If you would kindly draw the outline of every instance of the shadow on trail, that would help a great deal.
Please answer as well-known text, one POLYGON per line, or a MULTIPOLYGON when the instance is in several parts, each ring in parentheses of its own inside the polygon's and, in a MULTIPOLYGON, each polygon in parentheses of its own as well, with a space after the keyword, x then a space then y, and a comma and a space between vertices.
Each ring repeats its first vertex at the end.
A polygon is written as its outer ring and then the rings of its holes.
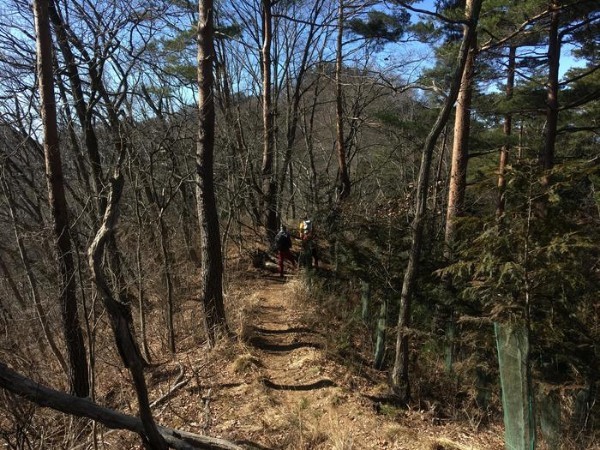
POLYGON ((271 343, 265 340, 260 337, 253 337, 249 339, 249 343, 254 347, 264 351, 271 352, 287 352, 301 348, 313 348, 318 349, 323 348, 321 344, 309 342, 296 342, 288 344, 279 344, 271 343))
POLYGON ((291 278, 294 278, 294 275, 286 274, 282 277, 281 278, 278 274, 276 275, 272 274, 268 274, 264 276, 261 278, 278 284, 284 284, 288 282, 291 278))
POLYGON ((215 389, 219 390, 226 389, 230 389, 240 387, 246 383, 238 382, 240 383, 221 383, 209 384, 203 385, 191 386, 186 389, 189 393, 196 394, 202 393, 209 389, 215 389))
POLYGON ((327 379, 323 379, 310 384, 302 385, 291 385, 281 384, 275 383, 267 379, 263 379, 263 384, 267 387, 276 390, 299 391, 307 391, 338 386, 331 380, 327 379))
POLYGON ((274 311, 281 311, 285 310, 285 307, 283 306, 278 305, 274 306, 268 305, 259 305, 258 308, 259 310, 274 311))
POLYGON ((295 327, 284 329, 269 329, 257 327, 253 327, 254 331, 260 334, 270 335, 291 334, 298 333, 313 334, 317 334, 319 333, 307 327, 295 327))

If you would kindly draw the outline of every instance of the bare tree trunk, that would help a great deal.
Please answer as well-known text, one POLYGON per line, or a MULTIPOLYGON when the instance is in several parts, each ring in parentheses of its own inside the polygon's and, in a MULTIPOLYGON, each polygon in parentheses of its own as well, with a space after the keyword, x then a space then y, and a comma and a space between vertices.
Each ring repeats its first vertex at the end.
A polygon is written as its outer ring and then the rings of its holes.
MULTIPOLYGON (((558 97, 559 89, 559 73, 560 51, 561 45, 559 33, 559 25, 561 4, 559 0, 549 0, 550 22, 548 36, 548 49, 547 54, 549 71, 546 88, 547 88, 546 101, 546 120, 544 136, 545 140, 544 145, 539 153, 538 162, 539 166, 542 171, 541 182, 542 187, 548 187, 550 184, 550 170, 554 167, 555 146, 557 133, 559 109, 558 97)), ((536 215, 544 218, 547 214, 547 195, 537 197, 534 204, 536 215)))
POLYGON ((304 124, 304 138, 309 160, 310 171, 309 178, 309 196, 306 203, 315 210, 319 210, 319 191, 317 182, 318 178, 314 153, 314 143, 313 134, 316 112, 319 99, 320 76, 317 74, 318 78, 315 84, 314 91, 310 107, 310 113, 307 120, 306 114, 303 118, 304 124))
POLYGON ((391 375, 391 383, 393 391, 407 402, 410 398, 409 367, 409 339, 411 320, 411 302, 418 266, 424 228, 429 177, 432 155, 435 144, 449 117, 453 106, 456 100, 471 43, 475 38, 475 32, 479 16, 482 0, 472 0, 471 8, 467 13, 468 23, 465 27, 462 41, 458 56, 458 64, 452 80, 450 91, 432 129, 425 140, 417 184, 417 192, 415 202, 415 214, 411 228, 412 242, 407 265, 404 276, 400 302, 400 309, 398 321, 395 360, 391 375))
MULTIPOLYGON (((546 123, 545 144, 539 158, 540 165, 544 170, 548 170, 552 168, 554 164, 555 145, 557 132, 559 107, 558 101, 559 83, 559 73, 560 51, 561 45, 558 31, 560 15, 560 5, 556 0, 551 0, 549 8, 551 12, 550 21, 550 26, 548 40, 548 58, 549 72, 547 85, 546 110, 546 123)), ((549 183, 549 178, 545 178, 545 182, 549 183)))
MULTIPOLYGON (((292 210, 296 210, 293 202, 293 190, 291 158, 296 139, 299 121, 300 121, 300 103, 304 93, 303 89, 304 79, 309 67, 308 68, 309 59, 313 46, 316 45, 315 36, 318 27, 316 19, 323 7, 323 0, 316 0, 312 6, 311 17, 313 18, 306 33, 306 38, 302 53, 302 57, 292 89, 291 100, 288 109, 288 114, 286 138, 286 146, 278 183, 279 197, 281 198, 285 189, 288 172, 290 177, 290 201, 292 210)), ((295 213, 292 213, 292 217, 295 217, 295 213)))
MULTIPOLYGON (((464 213, 467 178, 467 171, 469 155, 470 120, 475 62, 477 53, 477 39, 475 35, 470 44, 457 98, 456 104, 449 186, 445 228, 444 255, 448 262, 453 260, 454 248, 456 244, 457 222, 464 213)), ((454 338, 456 325, 455 321, 453 299, 454 295, 451 280, 446 277, 443 281, 451 299, 446 306, 439 305, 439 312, 444 321, 446 362, 446 369, 449 373, 452 369, 455 350, 454 338)), ((472 8, 472 0, 467 0, 465 7, 466 16, 472 8)))
MULTIPOLYGON (((97 217, 99 221, 104 216, 108 201, 104 186, 104 179, 97 135, 92 121, 94 114, 93 104, 86 104, 83 94, 83 85, 71 46, 75 47, 87 64, 94 94, 102 98, 106 105, 109 125, 114 138, 116 155, 121 155, 126 146, 122 124, 115 106, 119 100, 111 97, 107 91, 102 75, 99 70, 98 55, 94 54, 92 58, 82 42, 70 28, 68 23, 63 20, 55 0, 53 0, 50 10, 50 16, 57 34, 59 46, 67 64, 67 69, 75 101, 77 115, 84 133, 87 152, 92 171, 92 184, 97 201, 97 217)), ((130 304, 126 281, 122 270, 121 257, 114 234, 109 234, 106 246, 108 264, 111 271, 120 303, 126 308, 130 308, 130 304)), ((131 320, 131 312, 124 316, 131 320)), ((140 352, 139 359, 145 362, 140 352)), ((133 323, 129 322, 129 327, 133 328, 133 323)))
POLYGON ((386 294, 384 294, 381 300, 380 310, 377 317, 375 329, 376 340, 374 352, 374 358, 373 367, 379 370, 383 370, 385 360, 386 334, 388 323, 388 314, 389 300, 386 294))
MULTIPOLYGON (((498 172, 498 197, 496 214, 498 218, 502 217, 504 213, 506 201, 505 195, 506 185, 505 173, 508 162, 510 150, 510 145, 508 142, 502 146, 500 153, 498 172)), ((516 46, 509 46, 507 83, 506 86, 506 98, 511 99, 513 95, 515 77, 516 55, 516 46)), ((512 133, 512 113, 507 113, 504 118, 503 132, 508 141, 512 133)))
MULTIPOLYGON (((100 157, 99 144, 92 120, 92 111, 86 104, 83 91, 83 84, 79 72, 77 63, 69 42, 69 35, 67 27, 59 13, 55 0, 50 0, 49 15, 57 35, 57 42, 66 63, 66 70, 71 88, 71 92, 74 98, 74 106, 78 119, 83 130, 86 150, 92 174, 91 178, 97 212, 97 221, 102 217, 106 204, 106 200, 104 195, 102 195, 104 184, 102 167, 100 157)), ((74 37, 72 33, 70 37, 74 37)))
POLYGON ((201 232, 202 290, 201 295, 204 317, 205 332, 210 346, 213 346, 218 338, 228 333, 222 291, 223 267, 218 215, 214 185, 213 162, 214 157, 215 121, 213 65, 214 45, 214 13, 213 0, 201 0, 199 4, 198 45, 199 125, 197 153, 198 210, 201 232))
POLYGON ((161 252, 163 257, 164 265, 164 276, 167 298, 167 323, 168 343, 169 349, 172 354, 175 354, 176 350, 174 320, 174 306, 173 285, 171 273, 171 264, 168 245, 168 233, 164 218, 164 208, 157 205, 159 209, 158 220, 160 239, 161 252))
POLYGON ((34 0, 34 12, 37 37, 37 67, 39 88, 41 101, 42 121, 44 129, 44 148, 49 197, 49 202, 52 213, 56 249, 59 262, 61 314, 69 362, 71 390, 78 396, 84 397, 89 395, 90 387, 85 347, 78 314, 75 279, 76 281, 69 230, 69 220, 64 188, 61 157, 59 149, 54 88, 52 57, 52 42, 48 12, 48 0, 34 0))
POLYGON ((107 201, 107 205, 103 221, 93 241, 88 250, 88 260, 92 275, 110 317, 110 321, 119 353, 125 365, 129 370, 133 380, 137 397, 140 417, 143 424, 143 439, 153 449, 162 450, 168 448, 163 438, 159 433, 152 416, 144 374, 145 361, 141 357, 139 349, 131 328, 130 308, 115 299, 103 272, 101 265, 105 247, 110 241, 110 237, 114 232, 118 215, 118 207, 124 182, 123 177, 119 172, 120 161, 115 176, 111 182, 111 189, 107 201))
MULTIPOLYGON (((62 103, 63 104, 64 114, 67 118, 67 123, 69 139, 71 141, 72 153, 74 157, 78 179, 82 184, 85 193, 89 193, 94 192, 90 184, 90 177, 85 164, 85 158, 81 151, 78 140, 77 131, 75 128, 75 120, 73 119, 69 100, 67 96, 67 90, 61 77, 56 78, 57 85, 62 103)), ((59 74, 61 69, 59 67, 55 56, 54 58, 55 69, 59 74)), ((91 217, 95 219, 95 214, 91 210, 90 213, 91 217)))
POLYGON ((245 162, 241 159, 244 154, 248 153, 239 113, 240 113, 238 104, 235 112, 232 100, 231 77, 227 63, 227 46, 223 39, 215 41, 215 76, 215 91, 217 95, 218 105, 221 108, 227 129, 232 131, 234 137, 227 146, 229 150, 229 168, 227 186, 227 199, 224 203, 227 207, 225 226, 222 235, 222 249, 226 247, 232 233, 233 224, 239 224, 245 207, 250 206, 252 210, 251 214, 257 223, 261 222, 260 218, 261 214, 257 214, 256 199, 258 194, 262 199, 262 187, 255 188, 249 168, 248 157, 245 162))
MULTIPOLYGON (((142 214, 140 210, 139 191, 136 178, 135 184, 133 188, 134 192, 135 211, 138 229, 136 239, 136 259, 138 306, 141 342, 141 348, 145 359, 149 362, 151 361, 151 357, 147 341, 146 324, 145 303, 144 305, 145 295, 142 262, 141 241, 143 230, 143 225, 142 214)), ((133 179, 132 175, 130 172, 130 179, 133 179)))
MULTIPOLYGON (((440 147, 440 152, 436 170, 432 195, 432 210, 434 214, 430 221, 430 225, 431 235, 438 235, 435 229, 436 225, 436 221, 438 206, 439 185, 441 184, 442 178, 442 169, 444 162, 446 151, 448 137, 447 128, 446 126, 443 132, 442 143, 440 147)), ((442 196, 444 195, 442 191, 442 196)), ((442 226, 440 224, 440 229, 442 226)))
MULTIPOLYGON (((477 48, 477 41, 475 36, 470 45, 464 71, 462 75, 456 106, 451 163, 450 178, 446 216, 445 241, 445 256, 451 258, 456 231, 457 218, 464 214, 467 167, 469 155, 470 118, 471 108, 474 71, 477 48)), ((473 0, 467 0, 466 11, 471 9, 473 0)))
POLYGON ((263 80, 263 131, 264 135, 263 140, 263 156, 261 172, 262 176, 263 190, 266 236, 268 242, 271 242, 276 233, 277 227, 276 194, 276 182, 273 168, 274 162, 274 120, 272 108, 271 54, 272 32, 272 5, 271 0, 261 0, 263 43, 261 51, 262 74, 263 80))
POLYGON ((349 196, 351 187, 346 158, 346 149, 344 143, 343 110, 343 92, 342 87, 343 53, 344 7, 344 0, 339 0, 338 19, 338 31, 336 45, 336 66, 335 70, 336 82, 336 151, 338 160, 339 180, 339 200, 342 201, 349 196))

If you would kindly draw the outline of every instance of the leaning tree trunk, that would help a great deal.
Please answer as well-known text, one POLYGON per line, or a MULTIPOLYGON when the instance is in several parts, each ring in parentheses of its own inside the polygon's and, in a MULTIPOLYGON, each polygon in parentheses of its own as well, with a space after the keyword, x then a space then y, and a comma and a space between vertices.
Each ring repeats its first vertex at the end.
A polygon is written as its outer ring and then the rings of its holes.
POLYGON ((44 148, 46 172, 56 249, 58 258, 60 281, 59 285, 61 312, 64 336, 69 362, 71 391, 78 396, 85 397, 89 395, 90 388, 85 346, 79 320, 75 279, 75 269, 70 238, 70 228, 65 193, 57 126, 52 57, 52 42, 48 12, 48 0, 34 0, 35 27, 37 35, 37 68, 44 136, 44 148))
MULTIPOLYGON (((67 414, 79 417, 86 417, 102 424, 108 428, 128 430, 143 435, 146 427, 140 419, 99 405, 88 399, 74 397, 59 391, 52 389, 19 374, 0 361, 0 387, 24 398, 41 407, 48 407, 67 414)), ((171 449, 182 450, 210 449, 215 450, 242 450, 244 449, 233 442, 160 426, 157 431, 171 449)))
MULTIPOLYGON (((106 199, 103 193, 104 185, 104 177, 101 162, 99 144, 93 122, 93 113, 86 103, 83 88, 83 82, 79 73, 78 63, 69 42, 69 37, 73 38, 73 33, 68 34, 68 26, 59 13, 57 4, 51 0, 49 15, 57 36, 57 43, 65 62, 65 72, 68 77, 75 110, 82 130, 88 159, 91 169, 91 185, 93 190, 97 216, 97 220, 101 220, 106 204, 106 199)), ((80 43, 75 43, 75 46, 81 49, 80 43)))
POLYGON ((124 364, 129 370, 133 380, 138 401, 140 418, 143 424, 142 439, 153 449, 162 450, 167 448, 163 438, 158 431, 151 412, 147 387, 144 375, 145 362, 142 357, 137 343, 131 328, 132 320, 129 307, 116 300, 103 272, 102 263, 105 247, 109 244, 115 228, 118 216, 118 205, 122 192, 124 180, 117 167, 116 175, 111 181, 111 189, 107 201, 107 205, 102 223, 95 237, 88 250, 88 260, 92 276, 108 312, 118 351, 124 364))
POLYGON ((214 41, 213 0, 200 0, 199 5, 198 44, 199 128, 197 152, 198 212, 201 230, 202 300, 205 330, 209 345, 213 346, 218 338, 228 332, 224 308, 222 288, 223 268, 218 216, 216 203, 213 172, 215 113, 213 89, 214 89, 213 69, 214 41))
MULTIPOLYGON (((99 66, 96 53, 89 54, 84 44, 71 29, 60 13, 57 0, 51 0, 50 11, 50 17, 57 35, 59 47, 64 58, 76 111, 84 137, 85 145, 91 169, 91 183, 96 204, 98 221, 102 220, 107 206, 107 200, 98 139, 93 121, 94 113, 94 103, 86 103, 83 92, 84 84, 79 73, 78 64, 71 46, 76 48, 82 59, 87 64, 92 85, 107 107, 108 116, 110 127, 114 137, 116 154, 120 155, 124 150, 125 144, 119 114, 115 106, 120 100, 114 99, 107 91, 99 66)), ((123 306, 130 309, 130 304, 126 281, 122 270, 121 257, 118 250, 117 243, 114 236, 110 234, 106 247, 108 264, 116 283, 119 300, 123 306)), ((131 319, 131 312, 124 316, 131 319)), ((146 364, 140 352, 139 357, 146 364)), ((133 327, 133 323, 129 323, 129 327, 133 327)))
POLYGON ((472 40, 474 39, 482 0, 473 0, 467 5, 471 7, 467 14, 467 20, 459 53, 457 67, 453 77, 449 94, 432 129, 425 140, 417 184, 417 190, 415 202, 415 216, 412 223, 412 242, 407 265, 404 276, 400 302, 400 309, 398 321, 395 360, 391 375, 391 385, 395 393, 407 401, 410 399, 409 368, 409 333, 412 295, 417 272, 421 248, 425 219, 427 195, 429 184, 429 175, 433 150, 436 142, 448 119, 457 97, 461 79, 472 40))
MULTIPOLYGON (((295 144, 300 120, 301 108, 301 101, 306 91, 304 87, 304 80, 309 68, 309 59, 315 45, 316 35, 318 28, 317 20, 312 20, 306 31, 306 38, 302 52, 301 61, 298 68, 288 108, 287 119, 286 145, 278 182, 278 197, 281 199, 285 190, 286 182, 286 177, 289 173, 290 205, 293 211, 295 210, 294 200, 293 177, 293 173, 291 161, 293 150, 295 144)), ((323 0, 317 0, 312 7, 311 16, 316 18, 322 9, 323 5, 323 0)), ((283 211, 283 202, 281 201, 281 208, 283 211)), ((292 217, 296 216, 295 212, 292 213, 292 217)))

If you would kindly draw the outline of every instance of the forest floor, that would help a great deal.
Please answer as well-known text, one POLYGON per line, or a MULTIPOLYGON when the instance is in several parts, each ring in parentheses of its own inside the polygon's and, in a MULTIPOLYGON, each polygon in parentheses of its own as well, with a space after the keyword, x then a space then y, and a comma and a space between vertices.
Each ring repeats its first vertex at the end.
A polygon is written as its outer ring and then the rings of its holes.
POLYGON ((328 347, 328 326, 307 293, 305 278, 298 274, 287 275, 284 279, 262 272, 250 276, 228 296, 236 298, 237 323, 241 324, 238 343, 223 344, 210 351, 188 339, 188 344, 177 353, 177 360, 156 366, 148 378, 153 399, 173 390, 172 394, 155 406, 155 415, 158 423, 188 431, 223 438, 251 448, 286 449, 387 449, 428 450, 503 449, 500 427, 476 430, 468 424, 436 419, 434 413, 426 407, 409 409, 380 404, 375 400, 386 390, 385 375, 370 369, 358 370, 345 366, 341 358, 336 358, 328 347))
MULTIPOLYGON (((175 360, 166 361, 152 368, 148 377, 151 399, 161 399, 154 407, 157 423, 175 428, 234 441, 249 448, 288 449, 300 450, 319 449, 478 450, 503 449, 502 430, 497 426, 481 427, 477 430, 466 421, 441 420, 425 405, 421 408, 399 408, 377 401, 386 390, 385 373, 375 371, 366 365, 362 368, 350 367, 331 351, 328 326, 338 326, 324 324, 317 307, 307 294, 306 279, 299 274, 291 274, 281 279, 274 274, 248 273, 245 280, 229 296, 228 303, 236 302, 236 323, 241 324, 236 342, 224 343, 210 351, 190 336, 182 342, 175 360)), ((131 434, 117 432, 105 438, 118 448, 140 448, 131 434)), ((189 310, 188 324, 198 317, 189 310)))

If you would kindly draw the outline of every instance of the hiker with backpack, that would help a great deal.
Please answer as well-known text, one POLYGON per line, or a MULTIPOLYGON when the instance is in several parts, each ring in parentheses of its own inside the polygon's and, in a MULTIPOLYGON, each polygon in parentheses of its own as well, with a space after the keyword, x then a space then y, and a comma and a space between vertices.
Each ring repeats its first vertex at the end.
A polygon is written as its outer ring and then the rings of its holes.
POLYGON ((318 269, 318 253, 313 224, 312 220, 306 219, 299 223, 299 234, 302 244, 301 254, 299 258, 299 265, 311 268, 314 260, 314 267, 318 269))
POLYGON ((292 244, 291 237, 287 230, 285 226, 282 225, 280 230, 275 237, 274 242, 278 257, 279 276, 284 278, 284 264, 285 260, 290 261, 295 268, 296 264, 296 260, 291 251, 292 244))

